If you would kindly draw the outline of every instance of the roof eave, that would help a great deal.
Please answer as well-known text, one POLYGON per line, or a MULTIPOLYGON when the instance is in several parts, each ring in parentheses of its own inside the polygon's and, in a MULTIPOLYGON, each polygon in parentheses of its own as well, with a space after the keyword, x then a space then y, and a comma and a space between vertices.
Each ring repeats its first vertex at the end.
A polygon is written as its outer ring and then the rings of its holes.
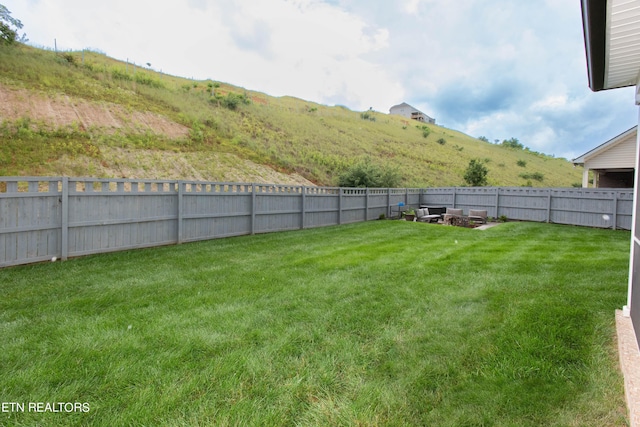
POLYGON ((583 165, 590 159, 615 146, 632 133, 636 134, 638 126, 637 125, 632 127, 624 132, 616 136, 594 148, 577 158, 573 159, 572 162, 575 165, 583 165))
POLYGON ((606 30, 607 0, 581 0, 584 37, 586 55, 589 86, 594 92, 606 89, 604 83, 606 60, 606 30))

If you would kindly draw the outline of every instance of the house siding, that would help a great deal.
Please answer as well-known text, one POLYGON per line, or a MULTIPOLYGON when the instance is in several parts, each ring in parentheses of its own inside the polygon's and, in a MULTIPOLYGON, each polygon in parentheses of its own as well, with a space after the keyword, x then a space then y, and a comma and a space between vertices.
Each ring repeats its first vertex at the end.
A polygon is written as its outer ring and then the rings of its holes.
POLYGON ((604 151, 585 161, 585 167, 589 169, 606 169, 629 168, 635 168, 635 161, 634 163, 636 149, 635 144, 635 133, 624 140, 612 147, 604 151))
POLYGON ((403 116, 404 117, 418 121, 433 124, 435 124, 435 119, 430 117, 429 116, 406 103, 403 103, 398 105, 392 106, 390 109, 390 114, 403 116))

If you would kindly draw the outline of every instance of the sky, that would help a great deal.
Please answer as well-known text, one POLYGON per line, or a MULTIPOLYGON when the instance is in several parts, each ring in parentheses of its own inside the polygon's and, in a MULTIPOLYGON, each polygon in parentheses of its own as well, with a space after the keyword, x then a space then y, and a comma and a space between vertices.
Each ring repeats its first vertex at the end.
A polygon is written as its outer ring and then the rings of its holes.
POLYGON ((343 105, 357 112, 372 109, 387 114, 391 106, 405 102, 436 119, 437 124, 492 141, 515 138, 532 150, 572 160, 639 123, 633 87, 594 93, 588 88, 580 0, 403 0, 178 0, 159 2, 155 0, 113 0, 97 2, 82 0, 0 0, 23 25, 23 30, 32 46, 70 50, 93 49, 115 58, 141 64, 172 75, 225 82, 273 96, 292 96, 326 105, 343 105))

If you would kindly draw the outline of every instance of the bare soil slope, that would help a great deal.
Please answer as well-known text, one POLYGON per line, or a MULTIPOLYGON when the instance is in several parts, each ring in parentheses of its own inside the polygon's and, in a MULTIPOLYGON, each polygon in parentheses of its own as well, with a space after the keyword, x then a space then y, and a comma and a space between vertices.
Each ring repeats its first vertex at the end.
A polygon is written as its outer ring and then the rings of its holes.
MULTIPOLYGON (((114 177, 141 179, 176 179, 233 182, 273 183, 312 186, 312 182, 297 174, 286 174, 228 153, 191 153, 136 149, 124 149, 108 147, 100 147, 101 159, 85 157, 80 161, 65 156, 52 160, 38 169, 40 175, 60 175, 114 177)), ((129 133, 148 133, 172 139, 188 138, 190 129, 163 116, 149 112, 129 111, 117 104, 92 102, 63 95, 53 97, 24 89, 13 89, 0 84, 0 123, 4 121, 11 122, 25 118, 31 121, 35 126, 53 129, 75 126, 84 131, 94 129, 101 133, 114 133, 119 131, 129 133)))

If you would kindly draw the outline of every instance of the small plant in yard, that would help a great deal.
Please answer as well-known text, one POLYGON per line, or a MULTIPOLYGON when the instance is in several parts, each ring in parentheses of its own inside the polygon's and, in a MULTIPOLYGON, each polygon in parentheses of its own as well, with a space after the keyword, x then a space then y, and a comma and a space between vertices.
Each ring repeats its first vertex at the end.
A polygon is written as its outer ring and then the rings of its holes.
POLYGON ((415 218, 415 211, 414 209, 410 209, 406 211, 403 214, 404 219, 408 221, 413 221, 415 218))

